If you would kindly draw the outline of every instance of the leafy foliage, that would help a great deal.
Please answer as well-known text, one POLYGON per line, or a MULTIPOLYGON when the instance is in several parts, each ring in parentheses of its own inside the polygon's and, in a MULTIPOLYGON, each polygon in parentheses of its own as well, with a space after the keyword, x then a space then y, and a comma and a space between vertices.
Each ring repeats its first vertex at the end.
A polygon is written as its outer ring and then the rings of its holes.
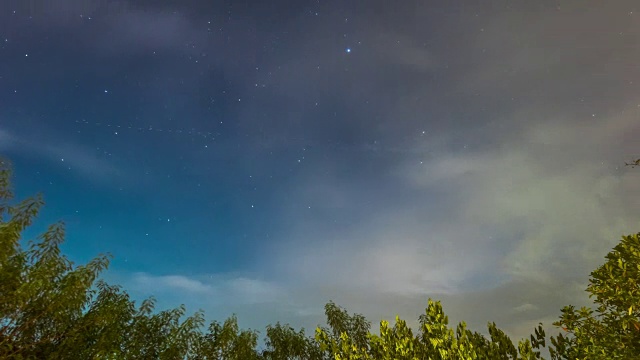
POLYGON ((629 166, 633 168, 637 166, 640 166, 640 159, 636 159, 628 163, 626 161, 625 164, 627 166, 629 166))
POLYGON ((297 332, 288 325, 282 325, 278 323, 274 326, 268 326, 266 332, 266 342, 267 348, 262 354, 265 360, 318 360, 329 359, 324 352, 323 352, 318 343, 311 338, 306 336, 303 329, 297 332))
MULTIPOLYGON (((203 335, 200 330, 203 324, 203 313, 199 312, 181 321, 185 311, 184 307, 154 313, 154 299, 147 299, 138 307, 120 287, 110 285, 98 280, 98 275, 108 267, 109 256, 101 255, 85 265, 75 266, 60 252, 60 245, 64 239, 64 223, 58 223, 53 225, 35 241, 30 241, 26 250, 20 246, 22 233, 34 220, 43 205, 42 196, 37 196, 12 206, 13 195, 10 185, 10 164, 4 159, 0 164, 0 359, 218 359, 218 356, 204 356, 210 348, 201 345, 209 340, 210 334, 203 335)), ((256 341, 254 335, 247 346, 253 351, 256 341)))
POLYGON ((578 310, 573 306, 563 307, 561 319, 553 324, 560 327, 568 334, 551 339, 556 349, 552 351, 552 358, 557 359, 610 358, 630 359, 640 357, 640 284, 640 233, 623 237, 621 242, 606 256, 607 261, 592 273, 587 290, 597 306, 595 310, 584 307, 578 310))
MULTIPOLYGON (((280 322, 266 328, 265 349, 258 350, 258 331, 239 329, 236 317, 232 316, 222 323, 214 321, 204 330, 204 315, 201 310, 186 318, 185 306, 162 311, 155 311, 155 299, 149 298, 137 305, 123 289, 100 280, 99 276, 109 265, 109 255, 101 255, 83 265, 75 265, 59 252, 65 234, 64 223, 53 224, 43 234, 23 248, 21 235, 33 223, 44 203, 41 195, 13 204, 10 163, 0 159, 0 359, 94 359, 283 360, 335 360, 510 359, 541 359, 540 349, 547 345, 541 323, 529 339, 515 343, 493 323, 488 324, 488 336, 469 330, 464 321, 451 328, 440 302, 429 299, 425 313, 420 316, 416 333, 398 316, 392 326, 386 321, 380 322, 379 334, 370 333, 371 323, 361 314, 351 314, 331 301, 324 307, 328 327, 318 327, 313 338, 280 322)), ((606 257, 606 262, 592 273, 588 290, 596 305, 595 309, 566 306, 556 324, 565 332, 551 338, 549 352, 552 359, 640 359, 640 233, 626 237, 606 257)))
MULTIPOLYGON (((257 345, 258 336, 257 332, 249 330, 240 330, 235 316, 231 316, 223 324, 213 321, 209 326, 208 333, 199 335, 195 354, 189 359, 221 359, 238 360, 245 359, 249 360, 261 358, 255 349, 257 345)), ((193 333, 197 332, 193 329, 193 333)))
MULTIPOLYGON (((419 317, 420 333, 415 336, 405 321, 397 317, 392 328, 387 321, 380 322, 380 335, 368 334, 368 341, 362 343, 351 337, 347 331, 342 331, 338 337, 319 328, 316 337, 324 349, 328 349, 336 360, 366 360, 370 359, 391 360, 454 359, 541 359, 540 353, 534 350, 529 340, 521 341, 517 349, 509 337, 496 327, 495 323, 490 323, 488 327, 490 338, 485 338, 482 334, 470 331, 464 322, 459 323, 455 330, 448 326, 448 318, 444 313, 440 303, 429 299, 428 306, 424 314, 419 317)), ((540 326, 536 331, 536 347, 544 344, 544 332, 540 326)))

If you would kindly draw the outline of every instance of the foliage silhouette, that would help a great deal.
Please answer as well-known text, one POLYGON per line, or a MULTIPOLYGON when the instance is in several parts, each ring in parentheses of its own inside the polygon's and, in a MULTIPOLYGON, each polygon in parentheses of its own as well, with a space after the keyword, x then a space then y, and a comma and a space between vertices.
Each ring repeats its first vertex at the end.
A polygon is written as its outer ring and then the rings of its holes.
MULTIPOLYGON (((277 323, 266 328, 265 349, 258 350, 258 331, 239 329, 235 314, 222 323, 214 321, 204 330, 204 314, 201 310, 188 317, 184 306, 162 311, 155 311, 155 299, 149 298, 137 305, 121 287, 107 284, 98 277, 109 265, 110 255, 100 255, 84 265, 74 265, 59 250, 65 234, 63 223, 52 224, 40 237, 23 247, 22 233, 33 223, 44 203, 41 194, 14 204, 11 182, 11 168, 8 161, 0 159, 0 359, 164 359, 295 360, 397 359, 401 360, 448 359, 541 359, 540 349, 548 345, 541 323, 529 338, 515 343, 493 323, 488 324, 488 336, 469 330, 464 321, 451 328, 440 302, 430 300, 415 332, 398 316, 392 326, 386 321, 380 322, 379 335, 371 332, 371 323, 361 314, 351 314, 331 301, 325 307, 327 326, 317 328, 313 337, 305 335, 304 329, 297 331, 288 325, 277 323)), ((640 359, 640 233, 627 236, 606 256, 606 262, 592 273, 587 290, 594 299, 595 309, 567 306, 561 310, 560 319, 554 324, 564 332, 550 339, 549 353, 552 359, 640 359)))

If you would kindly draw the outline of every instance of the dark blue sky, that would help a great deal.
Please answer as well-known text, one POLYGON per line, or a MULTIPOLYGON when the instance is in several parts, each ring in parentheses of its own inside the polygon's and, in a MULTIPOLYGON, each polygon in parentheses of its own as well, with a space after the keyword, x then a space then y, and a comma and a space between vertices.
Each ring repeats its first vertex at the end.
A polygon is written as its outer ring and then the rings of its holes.
POLYGON ((48 205, 37 228, 57 220, 66 221, 69 236, 64 248, 72 259, 84 262, 101 252, 111 252, 115 258, 106 277, 122 284, 137 298, 155 294, 164 307, 185 303, 193 312, 202 306, 213 319, 237 313, 241 323, 258 328, 277 319, 308 327, 320 322, 323 303, 332 300, 377 319, 397 314, 416 319, 429 296, 445 300, 445 309, 475 325, 494 319, 515 336, 527 335, 531 324, 552 322, 563 304, 584 302, 582 291, 588 275, 622 233, 637 231, 638 202, 625 195, 638 189, 637 175, 620 166, 639 153, 636 139, 640 132, 639 11, 631 0, 604 5, 594 1, 484 2, 456 1, 288 1, 264 2, 57 0, 55 5, 38 1, 5 1, 0 10, 0 151, 14 162, 18 195, 43 192, 48 205))

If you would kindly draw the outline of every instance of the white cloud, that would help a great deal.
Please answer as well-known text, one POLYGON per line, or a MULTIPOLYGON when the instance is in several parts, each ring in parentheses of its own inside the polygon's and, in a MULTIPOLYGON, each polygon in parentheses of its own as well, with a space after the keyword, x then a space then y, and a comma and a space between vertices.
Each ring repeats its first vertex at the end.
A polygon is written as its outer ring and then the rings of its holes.
POLYGON ((239 294, 238 296, 252 303, 271 302, 276 301, 282 294, 278 293, 282 290, 276 286, 268 282, 255 279, 251 279, 243 277, 240 277, 229 280, 228 286, 233 292, 239 294))
MULTIPOLYGON (((257 81, 277 83, 292 119, 284 119, 283 133, 267 139, 291 145, 290 131, 304 126, 304 104, 318 93, 331 93, 344 80, 351 92, 337 94, 348 108, 380 101, 388 112, 374 115, 397 133, 429 126, 426 135, 390 144, 362 146, 367 150, 387 149, 393 161, 378 166, 385 182, 371 185, 371 179, 334 166, 328 161, 309 162, 293 189, 283 199, 281 217, 286 225, 273 242, 257 248, 256 262, 262 273, 272 275, 267 280, 237 275, 195 276, 137 273, 123 284, 141 297, 160 293, 171 301, 211 307, 225 316, 240 308, 240 320, 248 316, 256 324, 289 319, 309 326, 322 317, 322 305, 329 300, 366 315, 373 323, 398 313, 405 319, 416 319, 430 296, 441 299, 452 320, 464 320, 480 331, 488 321, 495 321, 516 337, 527 336, 539 320, 549 326, 562 305, 586 303, 584 288, 588 274, 623 234, 637 230, 639 171, 614 168, 640 153, 636 143, 640 133, 636 94, 626 85, 636 69, 637 47, 624 46, 624 36, 609 42, 613 29, 590 30, 605 23, 594 21, 620 9, 610 6, 571 13, 528 15, 504 13, 465 24, 443 24, 442 31, 450 29, 446 55, 425 48, 419 39, 408 38, 399 33, 387 37, 371 34, 373 52, 383 60, 352 71, 379 71, 379 76, 361 76, 359 89, 345 73, 345 64, 336 60, 335 44, 312 43, 309 54, 295 47, 272 63, 288 70, 278 73, 262 72, 257 81), (393 88, 382 70, 393 64, 415 74, 415 81, 393 88), (440 69, 439 77, 423 76, 438 65, 436 58, 451 59, 455 73, 440 69), (319 63, 333 67, 334 76, 313 75, 319 63), (469 139, 476 145, 463 152, 459 143, 469 139), (302 204, 313 204, 313 211, 300 211, 302 204), (606 105, 591 100, 607 98, 606 105)), ((131 12, 120 16, 101 41, 90 41, 116 56, 154 49, 188 51, 185 41, 200 40, 196 27, 180 14, 131 12)), ((0 150, 27 151, 57 162, 62 158, 83 176, 106 179, 120 172, 112 164, 94 157, 89 149, 35 139, 26 140, 0 129, 0 150)), ((373 137, 383 131, 368 121, 354 131, 373 137)), ((241 117, 255 121, 255 109, 248 107, 241 117)), ((312 34, 304 34, 305 45, 312 34)))
POLYGON ((92 38, 90 44, 95 46, 95 50, 100 52, 111 51, 113 55, 124 54, 132 55, 132 52, 161 51, 166 50, 185 52, 194 52, 184 43, 188 41, 195 42, 203 37, 184 15, 177 13, 150 10, 142 11, 133 9, 118 14, 110 24, 109 31, 103 34, 103 38, 98 41, 92 38))
MULTIPOLYGON (((409 151, 400 154, 396 166, 382 170, 393 175, 384 185, 369 193, 366 182, 352 192, 353 177, 326 166, 322 171, 336 175, 319 177, 314 173, 302 179, 302 186, 292 190, 288 207, 298 209, 298 204, 312 201, 318 209, 337 207, 339 223, 352 221, 339 232, 326 230, 320 220, 294 211, 282 213, 292 225, 281 243, 274 245, 263 264, 288 281, 290 288, 306 286, 317 299, 334 300, 350 309, 365 313, 375 324, 381 317, 392 318, 395 312, 415 318, 426 304, 426 296, 442 299, 451 320, 463 320, 482 331, 487 321, 495 321, 514 337, 526 337, 541 320, 549 330, 563 305, 589 303, 584 290, 590 272, 604 261, 604 256, 619 240, 620 235, 636 231, 640 201, 630 194, 640 193, 640 172, 623 166, 624 162, 640 155, 636 140, 640 134, 640 124, 637 120, 637 98, 584 114, 556 105, 553 118, 542 119, 549 113, 534 101, 516 106, 497 117, 494 124, 479 125, 472 130, 484 136, 468 151, 451 151, 451 144, 442 142, 436 135, 423 136, 412 145, 417 149, 425 149, 425 143, 441 144, 429 147, 430 155, 421 165, 409 151)), ((397 113, 410 112, 402 99, 397 113)))
POLYGON ((239 276, 224 275, 198 276, 170 275, 154 275, 146 273, 135 273, 126 285, 135 293, 142 296, 155 296, 180 293, 182 298, 188 298, 192 301, 214 304, 262 304, 275 302, 285 295, 282 289, 270 282, 239 276))
POLYGON ((0 151, 4 151, 10 154, 15 153, 30 155, 46 159, 52 163, 58 164, 61 169, 66 169, 92 181, 104 183, 118 179, 123 179, 123 172, 111 162, 97 156, 94 149, 70 143, 66 143, 55 138, 51 132, 45 136, 32 134, 29 136, 19 134, 0 128, 0 151))
POLYGON ((0 128, 0 151, 8 151, 16 146, 17 141, 15 137, 9 132, 0 128))
POLYGON ((525 303, 523 304, 518 306, 514 308, 513 307, 513 311, 517 313, 533 311, 534 310, 538 310, 538 307, 533 304, 529 303, 525 303))
POLYGON ((185 291, 192 294, 211 294, 215 290, 210 285, 206 285, 198 280, 191 279, 187 277, 178 275, 154 276, 142 273, 138 273, 134 275, 134 281, 138 286, 139 289, 143 289, 148 292, 153 291, 163 292, 168 291, 185 291))
MULTIPOLYGON (((640 172, 616 167, 639 153, 636 140, 640 134, 640 124, 637 120, 637 99, 626 93, 609 94, 601 79, 585 73, 603 66, 611 45, 580 37, 580 44, 560 29, 570 28, 572 35, 591 25, 596 12, 572 18, 571 26, 560 20, 563 15, 523 22, 518 14, 501 14, 487 20, 485 30, 469 29, 450 43, 476 44, 471 53, 459 54, 458 73, 445 75, 452 84, 443 84, 442 94, 432 102, 419 100, 431 87, 408 84, 416 94, 391 94, 372 79, 361 93, 344 95, 349 105, 378 98, 391 104, 388 113, 375 115, 401 121, 391 126, 418 129, 438 100, 453 107, 466 101, 479 103, 491 110, 466 115, 478 120, 459 123, 455 117, 432 120, 429 124, 447 123, 419 138, 389 145, 395 161, 378 169, 387 182, 370 186, 369 180, 325 162, 303 173, 283 199, 281 218, 286 225, 275 241, 257 249, 257 268, 273 276, 265 282, 242 278, 178 282, 182 287, 156 276, 157 289, 179 289, 219 300, 230 309, 235 302, 272 299, 252 306, 251 314, 266 320, 268 314, 287 314, 272 302, 284 299, 298 324, 320 319, 323 304, 330 300, 366 315, 373 322, 398 314, 407 319, 415 319, 424 307, 428 296, 441 299, 452 321, 463 320, 480 331, 488 321, 495 321, 514 337, 526 337, 540 320, 549 326, 563 305, 588 303, 584 290, 589 273, 623 234, 635 231, 640 203, 631 194, 638 194, 640 172), (607 104, 574 105, 587 95, 617 97, 607 104), (457 142, 470 139, 474 146, 463 152, 457 142), (551 36, 553 50, 528 45, 544 43, 551 36), (515 33, 503 32, 509 23, 523 26, 515 33), (313 204, 313 212, 300 211, 304 204, 313 204), (415 156, 428 154, 420 165, 415 156)), ((419 75, 435 65, 434 57, 418 43, 401 41, 402 47, 386 47, 385 64, 400 64, 419 75)), ((295 76, 284 78, 282 89, 301 88, 294 96, 306 97, 307 83, 335 86, 340 79, 312 79, 295 76)), ((290 55, 292 59, 287 75, 317 66, 290 55)), ((622 81, 627 78, 616 71, 623 67, 609 66, 605 76, 622 81)), ((301 110, 290 111, 299 121, 301 110)), ((334 56, 328 50, 318 56, 334 56)))

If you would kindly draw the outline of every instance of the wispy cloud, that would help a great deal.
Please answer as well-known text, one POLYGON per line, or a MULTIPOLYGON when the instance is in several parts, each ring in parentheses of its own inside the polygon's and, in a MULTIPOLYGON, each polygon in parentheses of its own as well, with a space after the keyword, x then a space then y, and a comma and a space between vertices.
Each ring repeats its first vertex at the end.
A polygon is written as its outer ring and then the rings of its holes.
POLYGON ((8 150, 13 148, 17 146, 18 140, 11 133, 5 130, 0 128, 0 151, 8 151, 8 150))
MULTIPOLYGON (((302 174, 288 194, 281 216, 289 226, 278 243, 264 245, 269 256, 262 256, 260 264, 284 281, 292 289, 303 289, 321 300, 333 299, 376 320, 395 312, 414 318, 430 296, 443 299, 452 319, 462 319, 481 328, 493 319, 515 336, 527 336, 538 320, 550 325, 563 305, 588 303, 584 290, 588 276, 622 234, 637 231, 640 202, 628 195, 640 193, 640 173, 624 167, 624 161, 640 154, 635 140, 639 134, 637 95, 614 85, 629 82, 624 70, 631 62, 629 54, 612 50, 627 49, 624 38, 608 41, 611 31, 593 37, 585 36, 598 11, 579 12, 571 7, 557 14, 529 13, 526 18, 510 12, 483 15, 485 24, 451 37, 451 44, 459 44, 458 73, 448 75, 451 83, 441 85, 440 94, 434 94, 430 82, 406 84, 418 93, 432 94, 438 100, 468 109, 464 119, 448 118, 421 133, 399 145, 407 151, 393 152, 393 160, 379 166, 376 179, 358 172, 356 165, 350 173, 325 163, 302 174), (505 25, 518 22, 522 33, 504 33, 505 25), (576 37, 560 35, 567 26, 576 37), (602 103, 599 96, 614 100, 602 103)), ((419 100, 369 88, 370 94, 384 93, 393 105, 385 116, 417 130, 428 115, 440 109, 436 100, 419 100)), ((427 68, 435 63, 421 44, 414 43, 418 60, 427 68)), ((351 104, 362 103, 362 94, 346 94, 351 104)), ((306 299, 298 292, 289 289, 295 298, 306 299)), ((418 80, 422 70, 420 66, 413 69, 418 80)), ((610 16, 621 9, 606 9, 610 16)), ((389 57, 397 49, 389 47, 389 57)))
MULTIPOLYGON (((523 325, 549 319, 565 304, 583 304, 587 301, 583 291, 589 273, 603 261, 603 257, 617 242, 621 234, 637 231, 640 203, 628 195, 640 193, 640 173, 623 167, 624 161, 632 151, 634 143, 623 143, 617 147, 608 147, 626 138, 627 134, 640 132, 640 125, 632 114, 636 104, 631 104, 616 115, 586 122, 584 128, 572 128, 579 119, 566 118, 562 121, 529 125, 518 133, 492 140, 495 145, 486 149, 435 157, 421 164, 411 161, 404 162, 395 169, 397 182, 384 193, 357 193, 338 187, 325 190, 326 196, 317 196, 319 185, 311 179, 296 200, 314 198, 316 207, 338 207, 354 221, 344 233, 325 232, 316 218, 288 213, 289 222, 296 224, 285 241, 277 245, 266 258, 272 267, 287 277, 291 284, 303 284, 316 290, 319 299, 340 298, 355 309, 369 309, 371 315, 381 310, 386 296, 404 297, 414 307, 413 316, 417 316, 427 296, 442 298, 450 311, 469 322, 481 326, 493 317, 516 336, 526 336, 523 325), (410 201, 390 200, 395 192, 399 197, 413 194, 410 201), (508 317, 500 311, 510 308, 519 316, 508 317), (534 290, 523 292, 523 286, 529 286, 534 290), (468 312, 462 308, 473 308, 477 312, 468 312)), ((388 310, 406 313, 408 308, 388 310)))
MULTIPOLYGON (((623 36, 610 42, 612 29, 590 30, 600 16, 613 16, 622 10, 614 6, 605 8, 547 10, 526 14, 503 12, 461 15, 463 21, 440 24, 449 45, 440 47, 391 29, 392 37, 371 33, 362 36, 376 44, 366 56, 376 55, 366 67, 351 68, 347 58, 336 60, 336 43, 307 46, 309 34, 300 35, 300 45, 271 60, 274 68, 287 69, 256 75, 258 83, 279 84, 271 89, 289 111, 266 127, 256 119, 260 104, 246 105, 238 119, 244 129, 265 129, 266 144, 305 145, 305 129, 316 127, 315 98, 330 93, 353 112, 344 131, 356 133, 363 150, 386 152, 389 158, 364 171, 361 164, 339 167, 340 158, 308 163, 282 197, 276 214, 281 228, 272 242, 255 246, 255 267, 266 280, 230 275, 212 277, 137 273, 125 285, 138 295, 164 294, 172 301, 213 309, 214 315, 238 312, 250 317, 253 327, 280 320, 310 327, 322 321, 322 305, 331 299, 376 321, 397 314, 415 320, 429 296, 441 299, 452 320, 464 320, 479 330, 492 320, 516 337, 526 337, 539 320, 551 324, 562 305, 588 302, 583 290, 589 273, 623 234, 636 231, 640 203, 630 195, 640 192, 640 174, 620 166, 638 152, 636 139, 640 134, 637 94, 625 85, 639 69, 631 66, 637 57, 637 48, 625 45, 629 40, 623 36), (388 137, 378 146, 379 134, 411 132, 416 136, 388 137), (313 74, 319 63, 328 64, 330 71, 313 74), (396 67, 403 70, 386 75, 382 70, 396 67), (345 91, 335 94, 335 89, 347 84, 345 91), (381 112, 371 113, 373 102, 381 112), (438 67, 438 77, 429 73, 438 67), (360 87, 351 86, 357 78, 360 87)), ((114 46, 115 53, 146 43, 169 48, 179 45, 194 29, 179 16, 163 14, 169 36, 148 32, 160 22, 143 14, 122 18, 121 39, 134 32, 137 36, 114 46)), ((615 32, 638 34, 638 29, 630 26, 615 32)))
POLYGON ((33 135, 29 136, 19 135, 6 129, 0 128, 0 150, 9 154, 27 155, 45 159, 57 165, 62 169, 67 169, 86 179, 100 183, 108 183, 117 179, 121 179, 125 176, 114 163, 106 160, 96 155, 94 149, 89 148, 79 145, 56 140, 52 132, 47 136, 41 136, 33 135))
MULTIPOLYGON (((534 5, 528 11, 466 9, 432 24, 433 8, 398 7, 398 19, 420 19, 413 24, 369 20, 380 26, 363 28, 356 40, 339 36, 346 43, 361 41, 348 56, 334 38, 313 36, 331 30, 321 26, 289 35, 286 41, 299 43, 270 52, 251 80, 233 85, 261 88, 273 95, 269 103, 249 102, 240 111, 236 125, 248 134, 259 128, 262 152, 266 147, 301 148, 308 144, 327 152, 306 163, 283 192, 275 195, 274 221, 280 225, 273 241, 246 250, 261 276, 217 275, 160 275, 149 272, 124 277, 123 284, 138 296, 161 295, 168 301, 212 309, 214 315, 239 312, 257 326, 281 320, 310 327, 322 320, 322 305, 331 299, 374 320, 398 315, 415 320, 429 296, 441 299, 452 320, 463 320, 480 329, 489 321, 495 321, 516 336, 527 336, 539 320, 551 324, 562 305, 587 303, 583 289, 589 274, 622 234, 637 231, 640 203, 634 195, 640 192, 640 172, 622 167, 624 161, 639 156, 638 88, 631 82, 640 75, 637 20, 633 22, 625 3, 604 5, 593 3, 559 8, 534 5), (346 145, 312 137, 330 121, 331 136, 345 135, 346 145), (373 161, 359 153, 357 163, 346 158, 354 148, 385 154, 386 159, 373 161), (269 107, 287 109, 268 118, 263 117, 269 107), (360 56, 367 58, 356 68, 349 59, 360 56)), ((184 15, 157 10, 145 12, 133 10, 105 25, 104 38, 84 44, 112 56, 134 56, 160 49, 195 56, 205 47, 189 46, 209 35, 184 15)), ((0 151, 27 153, 68 165, 79 175, 94 180, 122 175, 118 167, 82 146, 57 142, 44 136, 27 138, 0 128, 0 151)), ((224 54, 206 59, 213 64, 225 62, 225 78, 232 78, 240 57, 224 54)), ((204 75, 194 70, 190 80, 199 84, 204 75)), ((306 17, 294 20, 295 26, 309 22, 306 17)))
POLYGON ((266 281, 239 276, 225 275, 216 275, 191 277, 182 275, 154 275, 146 273, 135 273, 127 285, 133 292, 147 296, 156 296, 172 294, 179 294, 184 298, 198 297, 201 302, 207 302, 211 305, 254 304, 264 304, 276 302, 287 296, 276 284, 266 281))
POLYGON ((141 54, 149 54, 153 52, 162 52, 167 50, 179 53, 190 53, 194 56, 203 50, 193 50, 196 44, 201 47, 202 34, 186 16, 179 13, 159 10, 140 10, 132 9, 128 11, 116 14, 108 24, 108 30, 101 34, 102 39, 86 39, 87 45, 94 47, 96 52, 120 56, 124 55, 129 56, 141 54))

